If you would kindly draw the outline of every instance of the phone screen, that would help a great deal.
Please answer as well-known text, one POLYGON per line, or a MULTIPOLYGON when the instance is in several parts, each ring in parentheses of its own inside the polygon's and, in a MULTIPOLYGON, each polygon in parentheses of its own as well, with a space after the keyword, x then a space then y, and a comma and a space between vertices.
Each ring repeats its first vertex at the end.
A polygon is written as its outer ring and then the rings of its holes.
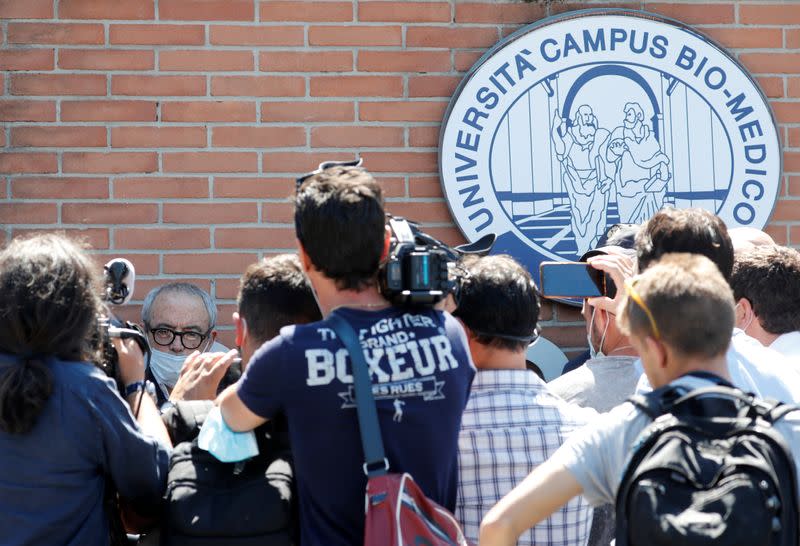
POLYGON ((541 291, 543 296, 564 298, 573 297, 595 297, 605 295, 605 281, 602 272, 596 270, 584 262, 541 262, 540 267, 541 291))

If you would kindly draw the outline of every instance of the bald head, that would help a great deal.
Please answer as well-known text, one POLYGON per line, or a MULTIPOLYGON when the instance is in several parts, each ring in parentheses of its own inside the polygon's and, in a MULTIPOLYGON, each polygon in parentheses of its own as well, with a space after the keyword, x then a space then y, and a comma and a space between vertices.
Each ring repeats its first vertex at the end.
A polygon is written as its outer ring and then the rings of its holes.
POLYGON ((732 241, 733 245, 735 251, 752 249, 757 247, 775 245, 775 241, 764 231, 749 227, 737 227, 729 230, 729 235, 732 241))

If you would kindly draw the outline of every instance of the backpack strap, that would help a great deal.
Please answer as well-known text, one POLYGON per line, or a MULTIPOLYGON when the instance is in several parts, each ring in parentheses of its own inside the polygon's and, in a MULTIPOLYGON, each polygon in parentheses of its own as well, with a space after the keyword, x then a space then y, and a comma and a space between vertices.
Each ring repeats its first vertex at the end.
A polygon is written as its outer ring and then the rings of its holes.
POLYGON ((800 410, 800 405, 788 404, 772 399, 761 400, 752 393, 745 392, 740 389, 723 385, 718 385, 691 390, 678 398, 671 404, 675 406, 701 397, 708 396, 727 399, 733 402, 741 402, 742 406, 739 417, 760 417, 773 424, 795 410, 800 410))
POLYGON ((162 419, 167 429, 169 435, 174 445, 186 441, 190 441, 196 438, 203 423, 208 413, 213 406, 213 401, 199 400, 194 401, 180 401, 176 403, 162 414, 162 419))
POLYGON ((370 478, 387 474, 389 466, 384 449, 371 382, 368 365, 364 356, 361 345, 353 328, 339 315, 333 313, 328 318, 329 323, 347 350, 351 359, 355 390, 355 398, 361 438, 365 459, 363 468, 366 475, 370 478))
POLYGON ((660 401, 660 397, 653 396, 653 392, 643 394, 634 394, 626 400, 631 403, 645 413, 649 417, 654 420, 662 414, 663 414, 662 405, 660 401))
POLYGON ((793 411, 800 410, 800 405, 783 403, 772 399, 765 400, 765 403, 772 405, 764 417, 770 421, 773 424, 793 411))
POLYGON ((670 410, 675 401, 680 397, 682 390, 673 386, 667 385, 644 394, 635 394, 627 399, 631 403, 642 411, 649 417, 654 420, 670 410))
POLYGON ((743 391, 737 388, 719 385, 693 389, 685 393, 674 401, 674 406, 699 397, 711 395, 720 398, 727 398, 733 401, 739 401, 748 405, 752 406, 756 400, 754 395, 743 391))

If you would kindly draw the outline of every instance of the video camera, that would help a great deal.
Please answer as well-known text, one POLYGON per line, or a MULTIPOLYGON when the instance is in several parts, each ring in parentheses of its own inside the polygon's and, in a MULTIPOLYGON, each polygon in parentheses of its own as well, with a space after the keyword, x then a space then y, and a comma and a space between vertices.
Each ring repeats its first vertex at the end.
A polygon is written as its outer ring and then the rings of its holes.
MULTIPOLYGON (((122 321, 116 318, 107 307, 108 313, 98 318, 99 326, 99 340, 101 347, 101 357, 98 367, 116 381, 120 392, 124 394, 125 387, 122 383, 118 371, 118 354, 112 343, 112 338, 133 339, 137 342, 145 358, 145 363, 149 363, 151 351, 146 336, 139 326, 129 321, 122 321)), ((104 265, 104 287, 103 300, 108 304, 115 306, 125 305, 132 298, 135 279, 135 269, 131 262, 122 258, 116 258, 104 265)))
POLYGON ((452 294, 457 298, 463 276, 453 272, 460 257, 467 254, 485 255, 491 250, 496 238, 496 234, 489 234, 473 243, 451 247, 420 230, 418 224, 401 217, 388 216, 388 224, 392 234, 388 258, 382 265, 379 271, 379 285, 381 293, 387 300, 396 305, 431 306, 446 298, 448 294, 452 294))

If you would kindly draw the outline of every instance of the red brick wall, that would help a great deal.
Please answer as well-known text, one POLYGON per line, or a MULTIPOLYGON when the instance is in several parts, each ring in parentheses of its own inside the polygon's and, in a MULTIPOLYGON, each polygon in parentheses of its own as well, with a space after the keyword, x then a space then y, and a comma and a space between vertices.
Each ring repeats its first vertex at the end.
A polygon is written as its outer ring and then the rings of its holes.
MULTIPOLYGON (((381 176, 391 211, 422 221, 433 233, 453 243, 461 240, 442 197, 437 174, 438 129, 448 100, 463 74, 486 49, 519 26, 557 12, 595 6, 621 5, 665 14, 697 26, 727 46, 758 78, 780 122, 786 175, 769 231, 780 243, 800 245, 800 3, 739 2, 553 2, 550 6, 512 1, 460 1, 86 0, 0 0, 0 122, 0 242, 33 229, 63 229, 83 235, 104 257, 122 255, 134 261, 139 274, 136 301, 140 302, 148 289, 167 279, 189 279, 210 290, 220 304, 220 318, 228 324, 239 274, 245 266, 263 255, 294 248, 290 203, 292 177, 326 159, 363 154, 368 168, 381 176)), ((583 322, 574 309, 548 306, 542 311, 546 335, 564 347, 574 349, 585 345, 583 322)), ((125 313, 135 317, 140 309, 134 304, 125 313)), ((229 327, 223 340, 231 344, 229 327)))

